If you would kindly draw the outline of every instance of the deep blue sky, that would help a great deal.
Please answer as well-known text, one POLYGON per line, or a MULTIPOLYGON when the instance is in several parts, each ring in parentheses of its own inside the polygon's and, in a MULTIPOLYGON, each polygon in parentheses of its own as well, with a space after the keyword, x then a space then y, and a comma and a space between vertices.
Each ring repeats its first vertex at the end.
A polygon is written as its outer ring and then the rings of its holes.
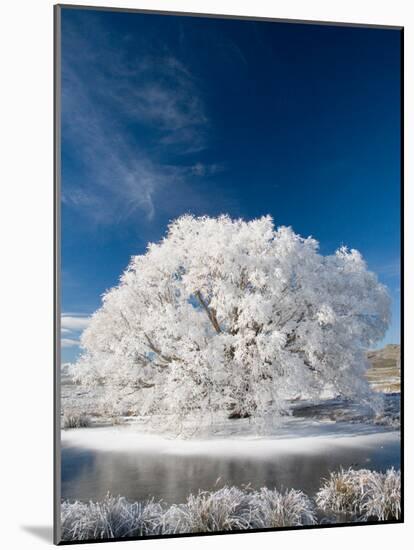
POLYGON ((291 225, 297 233, 319 239, 322 253, 331 253, 343 243, 362 252, 370 267, 389 288, 393 301, 393 322, 384 342, 399 342, 400 251, 400 34, 398 30, 227 20, 71 9, 62 9, 62 312, 71 318, 63 318, 63 361, 73 360, 79 351, 76 343, 85 317, 99 307, 101 294, 116 283, 131 255, 144 252, 147 242, 161 239, 170 220, 185 212, 214 215, 224 213, 248 219, 271 213, 277 225, 291 225))

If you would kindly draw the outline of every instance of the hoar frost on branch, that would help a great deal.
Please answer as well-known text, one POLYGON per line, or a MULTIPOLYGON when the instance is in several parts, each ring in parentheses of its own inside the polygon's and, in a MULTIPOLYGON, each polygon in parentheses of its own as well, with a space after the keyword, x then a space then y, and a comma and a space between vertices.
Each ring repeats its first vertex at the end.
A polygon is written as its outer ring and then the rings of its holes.
POLYGON ((274 418, 287 410, 287 400, 297 397, 318 398, 328 392, 370 403, 372 394, 364 375, 367 365, 365 350, 383 337, 389 322, 390 303, 386 289, 368 269, 359 252, 342 247, 334 255, 324 256, 318 252, 318 242, 312 238, 302 238, 289 227, 275 228, 270 215, 251 221, 233 220, 226 216, 215 218, 185 215, 171 223, 166 237, 158 244, 149 244, 146 254, 133 257, 119 284, 104 295, 102 307, 94 314, 82 337, 84 352, 75 369, 77 380, 87 385, 102 384, 108 389, 108 396, 132 399, 139 414, 165 414, 184 419, 195 414, 224 413, 234 417, 274 418))

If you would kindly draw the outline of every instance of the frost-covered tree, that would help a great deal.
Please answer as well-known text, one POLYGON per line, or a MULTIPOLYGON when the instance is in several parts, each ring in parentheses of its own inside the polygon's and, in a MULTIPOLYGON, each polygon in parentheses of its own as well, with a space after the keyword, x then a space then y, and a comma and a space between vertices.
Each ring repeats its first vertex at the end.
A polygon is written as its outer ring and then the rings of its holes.
POLYGON ((364 376, 367 365, 365 350, 383 337, 389 322, 389 299, 386 289, 368 269, 359 252, 342 247, 334 255, 324 256, 318 252, 318 242, 312 238, 302 238, 289 227, 275 228, 270 215, 251 221, 233 220, 226 216, 215 218, 185 215, 171 223, 166 237, 157 244, 149 244, 146 254, 133 257, 119 284, 104 295, 102 307, 94 314, 82 337, 84 352, 76 367, 78 380, 85 384, 103 384, 111 397, 128 396, 141 414, 161 413, 186 417, 196 413, 202 414, 224 412, 230 416, 273 417, 285 411, 287 399, 299 397, 317 398, 328 393, 365 401, 370 399, 371 392, 364 376))

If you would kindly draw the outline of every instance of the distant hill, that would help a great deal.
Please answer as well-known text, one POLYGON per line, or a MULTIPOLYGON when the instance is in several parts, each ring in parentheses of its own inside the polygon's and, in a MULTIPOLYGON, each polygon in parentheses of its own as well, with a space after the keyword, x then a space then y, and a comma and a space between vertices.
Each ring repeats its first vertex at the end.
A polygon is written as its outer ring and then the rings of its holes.
POLYGON ((367 372, 367 377, 372 386, 376 391, 391 392, 400 392, 400 358, 401 354, 400 345, 396 344, 390 344, 379 350, 370 351, 366 354, 371 365, 370 369, 367 372))
POLYGON ((61 385, 68 384, 73 384, 73 382, 71 370, 73 366, 71 363, 63 363, 61 367, 61 375, 60 379, 61 385))

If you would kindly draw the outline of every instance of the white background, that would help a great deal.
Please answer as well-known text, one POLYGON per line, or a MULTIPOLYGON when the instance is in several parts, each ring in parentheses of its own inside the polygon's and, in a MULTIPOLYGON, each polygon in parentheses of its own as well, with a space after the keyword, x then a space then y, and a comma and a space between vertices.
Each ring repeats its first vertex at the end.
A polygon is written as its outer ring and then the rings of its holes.
MULTIPOLYGON (((1 162, 0 197, 0 321, 1 329, 0 380, 1 432, 0 535, 3 549, 23 549, 51 544, 53 451, 52 446, 52 318, 53 305, 52 286, 52 189, 52 107, 53 103, 52 56, 53 4, 51 0, 9 0, 1 4, 0 21, 1 162)), ((414 469, 412 432, 413 402, 411 395, 413 387, 411 333, 414 337, 412 320, 413 286, 409 284, 413 276, 413 256, 412 252, 414 225, 409 218, 414 216, 412 155, 414 98, 413 73, 414 19, 410 9, 411 1, 395 0, 330 0, 249 1, 243 0, 159 0, 155 1, 89 0, 88 4, 124 7, 334 21, 405 25, 406 125, 406 249, 406 375, 406 524, 243 535, 117 543, 110 548, 127 548, 139 544, 141 548, 162 548, 177 549, 202 548, 231 549, 255 546, 266 549, 277 547, 334 549, 369 548, 382 549, 412 547, 408 540, 414 539, 413 516, 414 469)))

